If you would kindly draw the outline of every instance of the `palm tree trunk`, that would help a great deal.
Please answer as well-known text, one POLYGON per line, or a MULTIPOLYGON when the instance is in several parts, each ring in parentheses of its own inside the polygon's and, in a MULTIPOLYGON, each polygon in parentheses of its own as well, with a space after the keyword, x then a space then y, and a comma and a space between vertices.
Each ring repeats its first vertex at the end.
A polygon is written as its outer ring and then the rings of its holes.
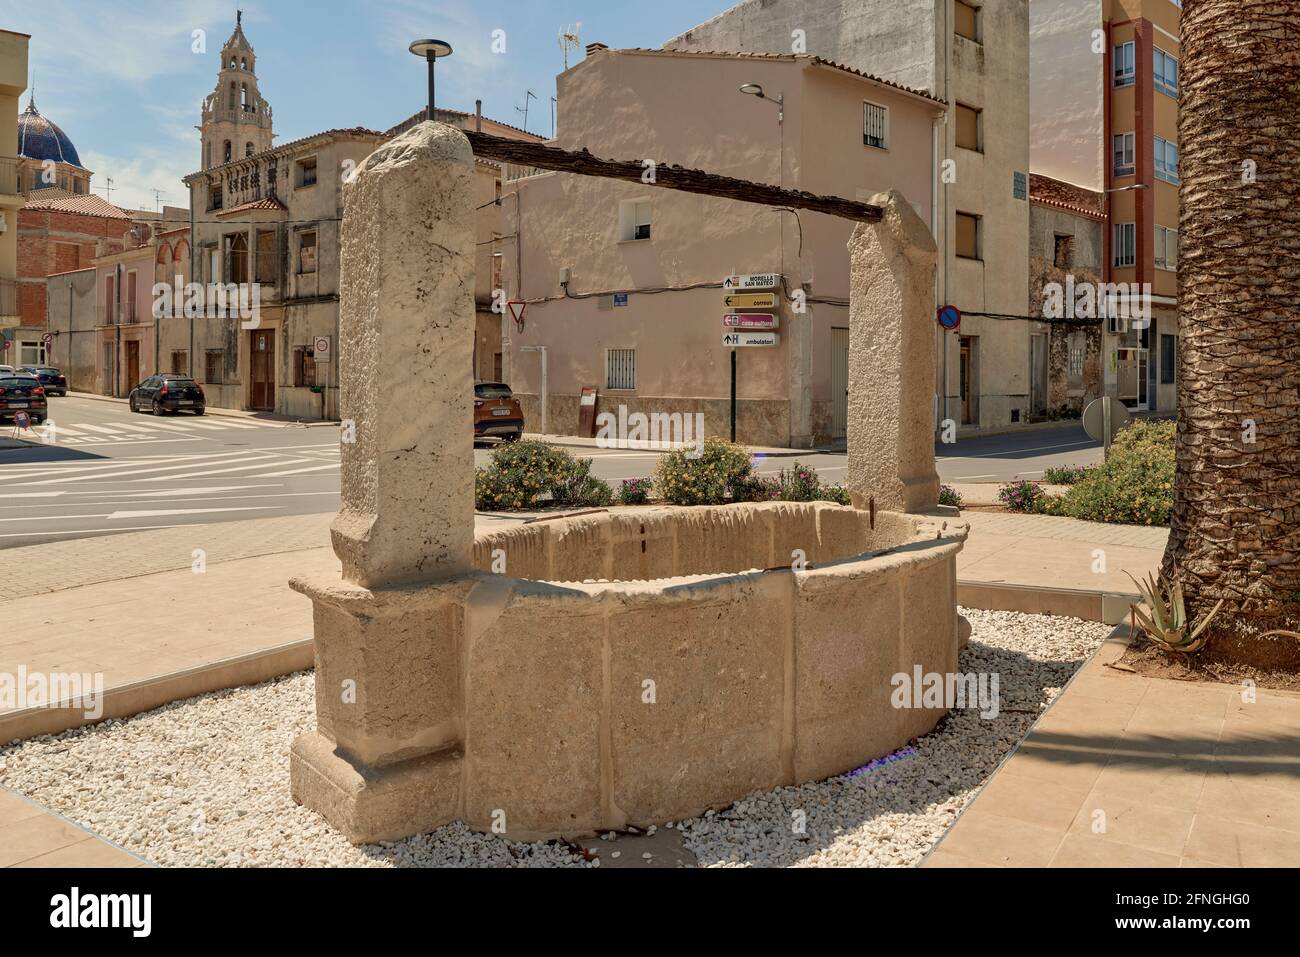
POLYGON ((1178 399, 1179 409, 1174 512, 1164 572, 1180 571, 1193 621, 1224 599, 1225 606, 1210 628, 1216 656, 1267 666, 1300 664, 1300 641, 1250 638, 1273 628, 1297 626, 1300 607, 1300 0, 1186 0, 1182 15, 1179 141, 1181 152, 1178 399))

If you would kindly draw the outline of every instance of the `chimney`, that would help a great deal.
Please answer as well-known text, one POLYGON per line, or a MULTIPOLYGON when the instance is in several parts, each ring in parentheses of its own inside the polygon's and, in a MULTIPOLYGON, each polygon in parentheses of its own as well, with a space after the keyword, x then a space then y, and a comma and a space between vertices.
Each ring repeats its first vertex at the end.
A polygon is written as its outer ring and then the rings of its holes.
POLYGON ((476 99, 475 126, 475 132, 482 132, 482 99, 476 99))
POLYGON ((606 44, 599 42, 588 43, 586 47, 586 55, 589 57, 600 51, 608 50, 610 48, 606 44))

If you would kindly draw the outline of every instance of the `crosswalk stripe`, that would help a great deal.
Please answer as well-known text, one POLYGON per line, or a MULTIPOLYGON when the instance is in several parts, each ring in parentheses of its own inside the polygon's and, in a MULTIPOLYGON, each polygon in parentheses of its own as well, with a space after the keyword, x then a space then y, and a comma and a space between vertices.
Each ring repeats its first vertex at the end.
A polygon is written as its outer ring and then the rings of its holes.
POLYGON ((147 426, 140 425, 135 423, 129 423, 124 422, 120 423, 117 423, 119 427, 134 432, 152 433, 154 430, 147 426))
POLYGON ((78 423, 75 427, 79 429, 84 429, 96 433, 111 435, 116 435, 120 434, 120 430, 97 425, 78 423))
POLYGON ((56 435, 61 436, 79 436, 83 434, 75 428, 58 424, 53 420, 48 420, 46 424, 52 424, 56 431, 56 435))

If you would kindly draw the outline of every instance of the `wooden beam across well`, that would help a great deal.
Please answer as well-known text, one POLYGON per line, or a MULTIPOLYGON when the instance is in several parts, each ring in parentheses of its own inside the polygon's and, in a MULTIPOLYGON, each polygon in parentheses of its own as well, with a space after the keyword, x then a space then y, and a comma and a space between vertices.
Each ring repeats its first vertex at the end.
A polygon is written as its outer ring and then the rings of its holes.
POLYGON ((502 138, 471 130, 464 130, 476 155, 501 162, 581 175, 619 179, 631 182, 762 205, 805 209, 856 221, 877 222, 883 214, 880 207, 833 196, 823 196, 666 164, 655 166, 655 182, 647 184, 642 181, 646 168, 643 162, 602 159, 586 151, 569 151, 539 143, 502 138))

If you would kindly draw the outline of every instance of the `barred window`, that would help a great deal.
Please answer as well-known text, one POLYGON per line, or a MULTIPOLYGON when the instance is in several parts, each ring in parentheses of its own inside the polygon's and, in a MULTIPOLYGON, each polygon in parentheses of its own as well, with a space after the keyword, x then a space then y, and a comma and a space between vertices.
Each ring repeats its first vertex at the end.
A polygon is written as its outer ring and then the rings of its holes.
POLYGON ((205 354, 205 376, 204 381, 209 384, 221 384, 222 377, 223 352, 218 350, 208 350, 205 354))
POLYGON ((607 353, 607 389, 618 390, 635 390, 635 349, 609 349, 607 353))
POLYGON ((307 347, 294 348, 294 386, 299 387, 310 387, 316 385, 316 363, 314 357, 307 347))
POLYGON ((888 148, 888 133, 887 108, 870 102, 864 102, 864 132, 863 139, 864 145, 884 149, 888 148))

